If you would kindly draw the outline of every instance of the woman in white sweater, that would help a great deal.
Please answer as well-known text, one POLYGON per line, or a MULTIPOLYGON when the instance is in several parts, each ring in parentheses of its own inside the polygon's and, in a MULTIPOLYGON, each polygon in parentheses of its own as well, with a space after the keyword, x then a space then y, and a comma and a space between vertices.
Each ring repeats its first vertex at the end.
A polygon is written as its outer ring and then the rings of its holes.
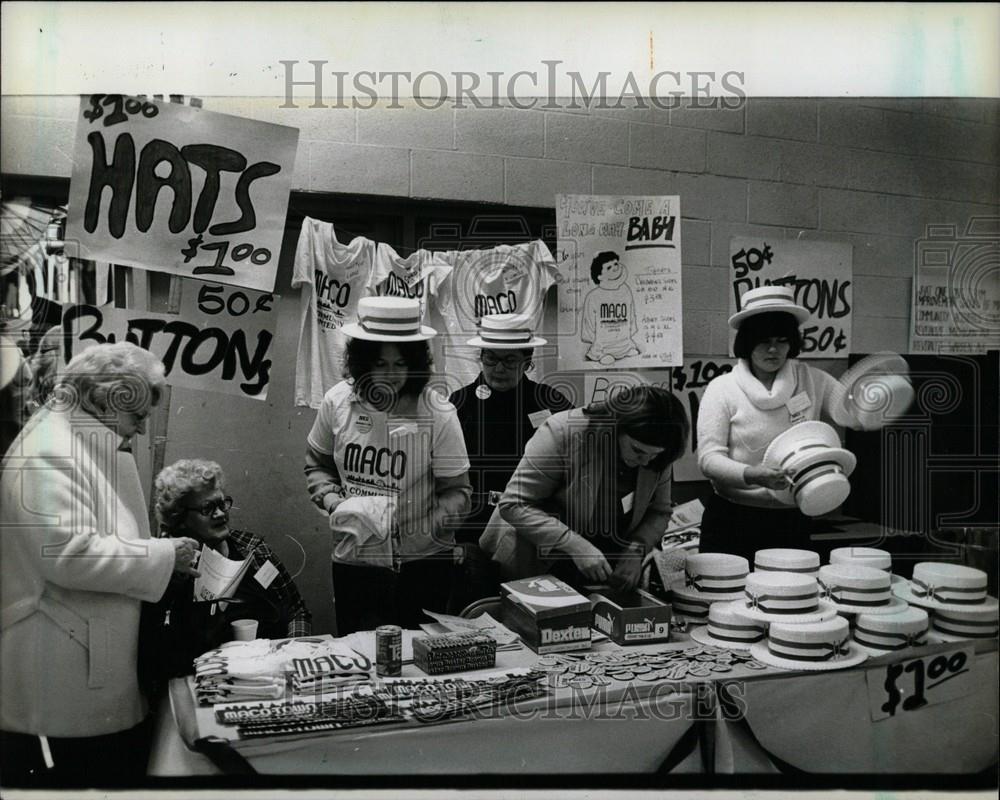
POLYGON ((715 378, 706 389, 698 413, 698 464, 713 485, 714 493, 706 505, 701 528, 700 551, 739 554, 752 561, 755 550, 770 547, 807 547, 810 518, 775 497, 770 490, 787 489, 789 479, 782 471, 762 465, 764 453, 773 439, 797 422, 825 417, 836 424, 856 427, 859 423, 843 408, 843 388, 831 375, 796 360, 802 341, 799 326, 810 314, 805 308, 794 303, 791 287, 768 286, 748 291, 743 298, 743 309, 728 320, 737 331, 733 352, 739 359, 733 371, 715 378))

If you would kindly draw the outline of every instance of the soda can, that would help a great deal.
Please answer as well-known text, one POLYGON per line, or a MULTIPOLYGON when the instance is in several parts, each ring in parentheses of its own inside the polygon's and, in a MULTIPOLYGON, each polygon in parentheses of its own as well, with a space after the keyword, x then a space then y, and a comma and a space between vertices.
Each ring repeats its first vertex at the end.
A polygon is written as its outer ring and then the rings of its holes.
POLYGON ((402 668, 402 629, 395 625, 383 625, 376 628, 376 674, 380 677, 400 677, 402 668))

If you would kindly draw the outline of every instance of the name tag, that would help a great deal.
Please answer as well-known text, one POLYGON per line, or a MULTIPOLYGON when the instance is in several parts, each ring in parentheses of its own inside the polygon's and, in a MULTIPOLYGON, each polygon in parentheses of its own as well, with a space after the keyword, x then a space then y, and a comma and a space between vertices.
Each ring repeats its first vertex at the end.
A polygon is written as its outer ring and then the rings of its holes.
POLYGON ((811 400, 806 392, 802 392, 788 399, 786 405, 792 422, 798 422, 804 419, 804 411, 811 407, 811 400))
POLYGON ((621 499, 621 503, 622 507, 624 513, 628 513, 632 510, 634 503, 634 498, 635 494, 634 491, 628 494, 621 499))
POLYGON ((267 589, 279 572, 276 567, 269 561, 260 568, 254 576, 254 578, 263 588, 267 589))
POLYGON ((538 428, 545 420, 552 416, 552 412, 548 409, 542 409, 528 415, 529 420, 534 428, 538 428))

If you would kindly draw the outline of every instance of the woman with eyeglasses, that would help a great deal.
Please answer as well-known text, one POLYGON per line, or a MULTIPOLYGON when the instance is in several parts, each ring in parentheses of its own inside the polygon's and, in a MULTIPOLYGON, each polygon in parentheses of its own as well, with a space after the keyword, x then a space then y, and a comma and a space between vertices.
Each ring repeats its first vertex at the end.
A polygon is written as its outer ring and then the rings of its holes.
POLYGON ((472 488, 472 512, 456 532, 456 542, 462 550, 449 607, 454 614, 476 599, 497 594, 499 578, 495 563, 478 547, 478 541, 524 452, 525 446, 540 425, 551 415, 571 408, 572 404, 558 390, 530 379, 526 373, 531 369, 534 349, 548 343, 525 326, 523 315, 497 314, 482 316, 477 336, 467 341, 468 346, 479 348, 481 371, 474 381, 453 393, 450 399, 457 411, 469 457, 472 488))
POLYGON ((229 526, 233 499, 225 494, 224 475, 219 464, 208 460, 184 459, 162 469, 154 483, 155 507, 163 535, 170 537, 187 537, 233 561, 250 560, 231 603, 217 603, 195 600, 193 578, 172 581, 164 599, 149 611, 149 650, 144 653, 144 665, 153 676, 163 678, 190 672, 194 658, 230 639, 229 624, 236 619, 257 619, 258 625, 257 638, 280 638, 311 635, 311 616, 291 576, 279 558, 261 537, 229 526))
POLYGON ((0 468, 0 590, 3 612, 0 639, 0 754, 5 785, 31 786, 49 780, 92 786, 143 778, 153 728, 137 676, 141 603, 161 598, 173 574, 183 577, 195 574, 196 541, 184 535, 172 540, 150 538, 145 497, 128 441, 145 430, 145 421, 166 387, 164 364, 152 354, 131 343, 93 345, 75 356, 58 378, 52 397, 30 418, 9 449, 0 468))

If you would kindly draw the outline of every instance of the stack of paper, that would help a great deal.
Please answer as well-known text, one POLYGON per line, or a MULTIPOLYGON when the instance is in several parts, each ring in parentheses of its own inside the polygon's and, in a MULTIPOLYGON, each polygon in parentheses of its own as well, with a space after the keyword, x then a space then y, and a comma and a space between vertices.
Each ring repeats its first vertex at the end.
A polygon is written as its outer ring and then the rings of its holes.
POLYGON ((497 642, 497 651, 515 650, 523 648, 519 636, 487 613, 471 619, 433 612, 424 609, 424 613, 436 620, 436 623, 421 624, 422 629, 429 634, 458 633, 474 632, 487 634, 497 642))
POLYGON ((210 547, 203 546, 198 563, 199 574, 194 583, 194 600, 199 601, 208 601, 232 597, 249 567, 250 560, 246 559, 237 561, 229 559, 210 547))

